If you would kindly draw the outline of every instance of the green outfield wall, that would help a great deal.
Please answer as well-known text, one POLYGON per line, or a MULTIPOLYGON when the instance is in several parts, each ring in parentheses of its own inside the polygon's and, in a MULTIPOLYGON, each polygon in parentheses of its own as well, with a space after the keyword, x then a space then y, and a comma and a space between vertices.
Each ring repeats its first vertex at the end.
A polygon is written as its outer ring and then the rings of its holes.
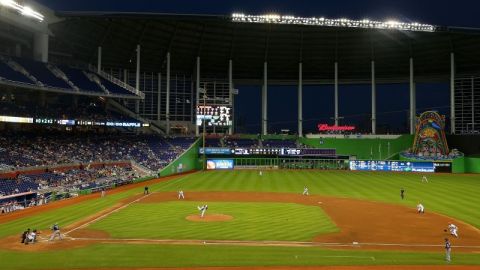
POLYGON ((160 177, 167 176, 184 172, 200 169, 202 168, 202 161, 198 159, 199 148, 202 142, 201 139, 197 139, 191 147, 175 160, 160 171, 159 175, 160 177))
POLYGON ((337 155, 352 155, 357 157, 357 159, 370 159, 374 160, 393 159, 398 158, 398 153, 411 147, 413 142, 413 135, 402 135, 395 139, 365 138, 299 138, 300 143, 317 148, 325 148, 336 149, 337 155))
POLYGON ((480 173, 480 157, 462 157, 454 160, 453 161, 453 167, 452 169, 454 173, 480 173))

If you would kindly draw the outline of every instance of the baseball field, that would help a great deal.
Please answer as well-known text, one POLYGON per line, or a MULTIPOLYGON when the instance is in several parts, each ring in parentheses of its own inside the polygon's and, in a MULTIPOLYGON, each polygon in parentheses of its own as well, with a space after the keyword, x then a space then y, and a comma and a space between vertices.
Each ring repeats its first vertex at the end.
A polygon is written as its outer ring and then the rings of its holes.
POLYGON ((397 173, 330 171, 264 171, 262 176, 257 170, 199 172, 153 180, 108 191, 103 199, 97 193, 0 216, 0 269, 155 269, 159 268, 234 269, 260 269, 266 267, 316 269, 480 269, 480 177, 476 175, 428 174, 428 184, 421 181, 422 175, 397 173), (20 244, 20 235, 27 228, 41 230, 39 242, 29 245, 20 244), (47 241, 53 223, 59 223, 64 240, 47 241), (452 263, 445 263, 443 243, 445 236, 452 241, 452 263), (452 237, 444 230, 450 222, 459 226, 459 238, 452 237), (427 211, 423 214, 417 214, 415 206, 421 202, 427 211), (201 219, 198 207, 207 204, 209 208, 201 219), (178 190, 185 191, 185 199, 177 199, 178 190), (145 195, 142 188, 149 185, 150 193, 145 195), (402 187, 405 191, 405 199, 399 197, 402 187), (309 195, 302 195, 305 186, 309 189, 309 195))

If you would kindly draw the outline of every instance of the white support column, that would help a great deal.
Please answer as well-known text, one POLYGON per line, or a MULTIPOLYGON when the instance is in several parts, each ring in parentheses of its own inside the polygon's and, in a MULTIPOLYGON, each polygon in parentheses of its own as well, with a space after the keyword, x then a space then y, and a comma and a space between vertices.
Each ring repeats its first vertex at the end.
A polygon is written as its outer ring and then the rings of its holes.
MULTIPOLYGON (((141 50, 141 46, 138 44, 136 48, 136 81, 135 88, 137 92, 140 91, 140 64, 141 50)), ((140 100, 137 99, 135 102, 135 112, 138 116, 140 109, 140 100)))
POLYGON ((232 124, 228 130, 229 135, 232 135, 234 130, 234 117, 233 119, 234 113, 234 108, 233 95, 234 97, 233 90, 234 86, 233 85, 233 62, 230 58, 229 63, 228 75, 229 89, 229 101, 231 105, 231 112, 232 120, 231 118, 232 124))
POLYGON ((371 98, 372 108, 371 106, 372 113, 371 111, 372 116, 371 123, 372 127, 371 130, 372 134, 376 134, 376 86, 375 67, 375 61, 372 60, 371 63, 371 98))
POLYGON ((455 134, 456 123, 455 122, 455 54, 452 52, 450 55, 450 105, 451 109, 450 112, 451 130, 451 134, 455 134))
MULTIPOLYGON (((196 105, 195 109, 198 108, 200 101, 200 80, 201 64, 201 60, 199 56, 197 56, 196 61, 196 88, 195 86, 196 92, 196 105)), ((196 120, 195 119, 196 136, 198 137, 200 134, 200 126, 198 126, 198 124, 196 120)))
POLYGON ((303 65, 300 61, 298 72, 299 72, 298 77, 298 136, 301 137, 303 136, 303 65))
POLYGON ((34 35, 33 50, 33 54, 34 60, 44 62, 44 63, 48 62, 49 41, 49 37, 47 33, 35 33, 34 35))
POLYGON ((265 60, 264 65, 264 74, 262 92, 262 134, 266 136, 268 132, 267 127, 268 124, 267 119, 267 111, 268 85, 267 67, 267 63, 265 60))
POLYGON ((170 75, 171 77, 170 70, 170 52, 167 52, 167 57, 166 76, 166 131, 167 135, 170 134, 170 75))
POLYGON ((410 101, 410 112, 409 116, 410 130, 410 134, 414 134, 415 133, 416 119, 416 92, 414 78, 414 61, 412 57, 410 57, 410 73, 409 77, 410 101))
POLYGON ((98 50, 97 55, 97 72, 100 72, 102 69, 102 48, 103 47, 99 46, 97 52, 98 50))
POLYGON ((334 117, 335 125, 338 126, 339 124, 339 111, 338 92, 339 88, 338 75, 338 62, 335 62, 334 65, 334 103, 335 113, 334 117))
POLYGON ((161 73, 158 73, 158 83, 157 90, 158 88, 157 103, 157 121, 161 121, 161 90, 162 85, 161 80, 162 80, 161 76, 161 73))

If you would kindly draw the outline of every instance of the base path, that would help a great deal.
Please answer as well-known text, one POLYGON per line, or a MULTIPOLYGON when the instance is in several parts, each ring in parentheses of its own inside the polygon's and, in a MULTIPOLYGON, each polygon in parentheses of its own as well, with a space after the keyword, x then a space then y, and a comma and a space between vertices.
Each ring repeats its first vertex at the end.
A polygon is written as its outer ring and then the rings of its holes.
MULTIPOLYGON (((312 239, 313 243, 326 243, 337 248, 361 248, 373 250, 414 250, 439 251, 443 245, 444 238, 449 237, 455 249, 464 252, 480 252, 480 231, 473 226, 446 216, 429 212, 422 214, 418 214, 413 206, 409 208, 399 205, 353 199, 311 195, 306 197, 299 194, 280 193, 230 192, 189 192, 186 200, 195 201, 256 202, 274 202, 295 203, 320 207, 327 213, 340 230, 340 232, 320 235, 312 239), (452 237, 444 231, 449 222, 454 222, 459 228, 460 238, 452 237)), ((145 198, 141 203, 154 203, 175 200, 175 193, 166 192, 153 194, 149 198, 145 198)))

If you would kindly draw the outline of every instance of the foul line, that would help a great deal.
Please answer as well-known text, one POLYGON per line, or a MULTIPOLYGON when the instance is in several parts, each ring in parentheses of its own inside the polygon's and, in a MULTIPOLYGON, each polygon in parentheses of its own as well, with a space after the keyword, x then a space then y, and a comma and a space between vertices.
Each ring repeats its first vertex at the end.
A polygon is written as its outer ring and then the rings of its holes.
MULTIPOLYGON (((252 241, 230 240, 186 240, 164 239, 145 239, 133 238, 129 239, 97 238, 69 238, 73 240, 94 241, 113 243, 121 242, 126 243, 145 243, 168 244, 204 245, 227 245, 250 246, 266 246, 307 247, 320 247, 324 246, 329 247, 350 247, 373 246, 384 246, 407 247, 443 247, 443 245, 429 244, 412 244, 390 243, 340 243, 318 242, 285 241, 252 241)), ((464 246, 460 245, 458 246, 451 246, 455 248, 466 248, 479 249, 480 246, 464 246)))
POLYGON ((91 224, 104 218, 108 216, 113 213, 117 212, 131 205, 132 204, 137 202, 149 196, 154 193, 150 193, 148 194, 143 196, 139 198, 120 207, 114 209, 92 220, 77 227, 70 230, 63 234, 66 235, 79 229, 85 228, 86 227, 91 224))

